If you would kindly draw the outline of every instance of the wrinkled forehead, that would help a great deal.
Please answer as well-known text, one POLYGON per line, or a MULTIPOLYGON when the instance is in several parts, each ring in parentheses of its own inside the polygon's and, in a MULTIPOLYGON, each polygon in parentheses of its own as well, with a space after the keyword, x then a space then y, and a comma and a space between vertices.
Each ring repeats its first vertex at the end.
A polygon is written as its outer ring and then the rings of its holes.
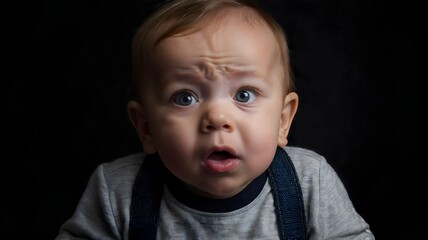
POLYGON ((184 30, 164 39, 157 44, 153 52, 151 63, 157 65, 167 65, 175 59, 196 58, 201 58, 204 56, 207 58, 212 58, 213 62, 221 61, 227 63, 229 59, 232 64, 235 60, 240 63, 247 63, 255 65, 271 65, 275 63, 280 64, 280 52, 276 46, 275 38, 268 28, 259 23, 250 22, 247 16, 230 11, 228 12, 222 12, 209 18, 206 18, 192 26, 184 30))
MULTIPOLYGON (((176 22, 181 19, 171 18, 157 24, 155 29, 149 30, 154 34, 147 34, 144 43, 141 45, 145 50, 143 54, 138 54, 137 59, 134 63, 137 63, 137 67, 141 70, 137 81, 138 89, 146 89, 147 85, 151 78, 156 64, 153 60, 157 58, 157 49, 160 45, 164 45, 168 39, 191 35, 198 32, 204 32, 207 34, 217 34, 217 38, 228 38, 226 28, 231 32, 235 30, 227 26, 231 23, 240 23, 233 25, 247 30, 253 33, 252 37, 263 37, 264 41, 259 42, 266 49, 273 49, 273 54, 275 61, 271 63, 277 65, 282 65, 284 61, 282 54, 281 44, 272 27, 260 14, 253 9, 241 6, 239 7, 230 7, 215 11, 209 12, 199 18, 190 18, 190 20, 184 23, 182 22, 178 24, 176 22), (146 85, 144 88, 141 84, 146 85)), ((288 74, 286 70, 281 68, 283 76, 288 74)), ((250 46, 247 51, 255 50, 250 46)), ((257 49, 263 49, 259 45, 257 49)))

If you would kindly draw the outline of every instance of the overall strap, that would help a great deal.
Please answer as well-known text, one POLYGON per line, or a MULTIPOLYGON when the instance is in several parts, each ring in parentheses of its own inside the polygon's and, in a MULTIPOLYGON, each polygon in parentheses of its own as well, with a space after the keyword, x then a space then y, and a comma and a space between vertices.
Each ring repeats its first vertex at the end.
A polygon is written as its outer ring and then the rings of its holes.
POLYGON ((146 156, 137 176, 133 188, 132 200, 130 212, 129 235, 129 240, 138 240, 147 239, 152 240, 156 239, 157 229, 157 225, 159 214, 161 200, 163 191, 164 179, 164 167, 156 154, 146 156))
POLYGON ((278 228, 280 239, 295 240, 307 239, 305 213, 302 192, 294 165, 284 149, 278 147, 273 161, 268 170, 268 177, 270 182, 275 205, 275 210, 277 218, 278 228))
MULTIPOLYGON (((274 159, 267 172, 273 195, 280 239, 295 240, 299 240, 306 239, 306 224, 302 193, 294 166, 286 152, 281 148, 277 148, 274 159)), ((163 190, 165 169, 160 160, 158 154, 147 155, 141 167, 134 184, 132 198, 129 231, 129 240, 138 240, 147 239, 152 240, 156 239, 157 225, 163 190)))

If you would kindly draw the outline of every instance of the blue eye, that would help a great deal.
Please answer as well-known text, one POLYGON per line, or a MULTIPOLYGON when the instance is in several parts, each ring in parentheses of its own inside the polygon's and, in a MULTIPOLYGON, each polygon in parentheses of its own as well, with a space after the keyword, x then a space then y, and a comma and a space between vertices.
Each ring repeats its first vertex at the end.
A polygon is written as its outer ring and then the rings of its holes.
POLYGON ((254 101, 256 96, 255 95, 253 91, 247 90, 241 90, 237 92, 235 96, 235 100, 236 100, 243 103, 250 102, 254 101))
POLYGON ((177 105, 184 106, 189 106, 194 104, 198 102, 198 101, 194 95, 188 92, 183 92, 176 94, 173 98, 173 102, 177 104, 177 105))

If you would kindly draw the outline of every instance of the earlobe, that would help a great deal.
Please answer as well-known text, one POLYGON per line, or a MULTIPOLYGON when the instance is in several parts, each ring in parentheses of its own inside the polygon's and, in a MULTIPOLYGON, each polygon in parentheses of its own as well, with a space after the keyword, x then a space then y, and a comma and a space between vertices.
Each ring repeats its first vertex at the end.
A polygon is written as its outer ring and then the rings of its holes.
POLYGON ((297 93, 293 92, 287 94, 284 99, 283 106, 280 119, 280 125, 278 139, 278 145, 279 147, 283 147, 288 144, 288 139, 287 139, 291 124, 294 117, 297 111, 298 105, 298 97, 297 93))
POLYGON ((154 141, 149 128, 149 124, 148 120, 145 115, 144 111, 142 107, 138 102, 134 101, 130 101, 127 106, 128 112, 129 117, 138 135, 140 140, 143 145, 144 152, 148 153, 149 154, 155 153, 157 151, 155 146, 154 141))

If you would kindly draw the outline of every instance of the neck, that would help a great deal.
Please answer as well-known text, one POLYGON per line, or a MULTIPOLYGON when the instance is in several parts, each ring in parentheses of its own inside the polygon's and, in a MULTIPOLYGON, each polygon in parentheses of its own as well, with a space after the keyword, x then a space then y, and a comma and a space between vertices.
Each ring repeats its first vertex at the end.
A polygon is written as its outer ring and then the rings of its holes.
POLYGON ((187 186, 180 180, 174 176, 170 173, 168 173, 166 183, 168 188, 171 193, 178 201, 187 206, 196 210, 207 212, 217 213, 234 211, 243 207, 247 205, 253 201, 259 195, 263 188, 267 180, 267 175, 265 172, 256 178, 250 183, 241 191, 237 194, 229 198, 221 199, 217 199, 203 196, 196 194, 187 186))

